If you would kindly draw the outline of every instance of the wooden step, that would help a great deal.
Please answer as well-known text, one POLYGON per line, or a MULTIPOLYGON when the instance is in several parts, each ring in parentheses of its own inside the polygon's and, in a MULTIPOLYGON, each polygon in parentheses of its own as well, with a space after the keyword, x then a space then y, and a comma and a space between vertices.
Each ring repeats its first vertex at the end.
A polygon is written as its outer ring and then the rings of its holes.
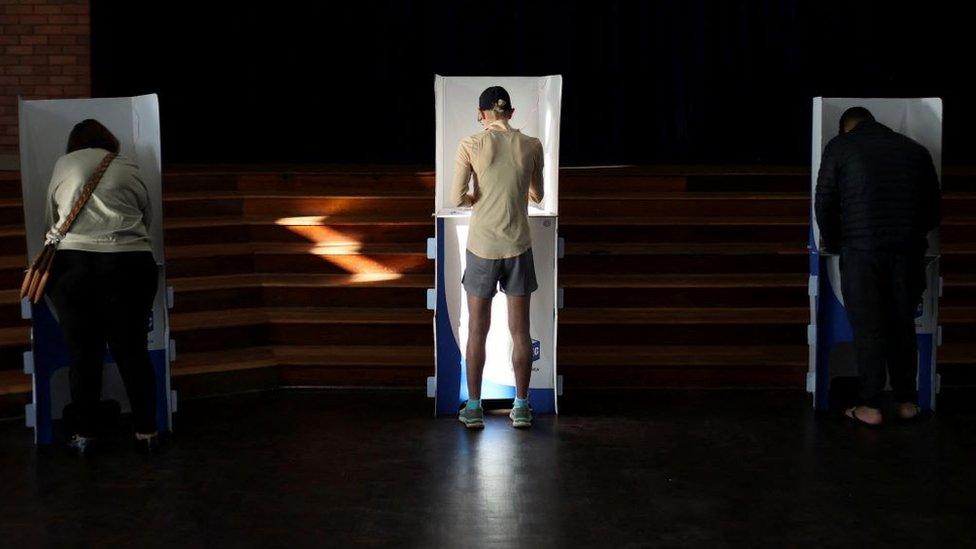
POLYGON ((335 275, 285 274, 251 274, 177 279, 173 281, 178 311, 195 311, 239 307, 269 306, 274 307, 352 307, 356 306, 419 307, 426 303, 426 289, 434 286, 433 276, 428 274, 391 277, 385 274, 335 275))
POLYGON ((961 306, 976 307, 976 274, 952 274, 943 277, 943 296, 941 300, 941 307, 961 306))
MULTIPOLYGON (((224 349, 214 352, 192 353, 181 352, 171 368, 174 386, 184 398, 187 394, 186 386, 192 382, 188 378, 211 376, 218 374, 240 377, 253 370, 273 370, 276 380, 280 375, 280 384, 288 386, 304 385, 323 386, 400 386, 423 387, 426 377, 433 374, 433 346, 354 346, 344 345, 318 346, 262 346, 237 349, 224 349)), ((14 395, 29 396, 31 389, 31 377, 15 371, 0 371, 0 395, 14 395)), ((219 382, 220 388, 233 392, 233 381, 223 376, 219 382)), ((222 391, 212 386, 210 394, 222 391)), ((22 413, 22 404, 17 411, 22 413)))
POLYGON ((976 192, 976 169, 972 168, 948 167, 943 171, 942 178, 942 188, 943 192, 966 192, 971 193, 976 192))
POLYGON ((727 217, 744 216, 753 218, 767 216, 774 217, 801 216, 809 212, 809 198, 802 195, 773 195, 729 193, 718 194, 712 193, 662 193, 649 198, 629 197, 620 198, 597 196, 576 199, 560 197, 559 212, 561 218, 569 222, 582 217, 658 217, 714 216, 727 217))
POLYGON ((23 326, 16 326, 0 327, 0 370, 5 371, 23 371, 23 352, 29 349, 30 335, 30 327, 25 325, 23 326))
POLYGON ((787 306, 802 307, 807 305, 807 276, 788 273, 784 274, 681 274, 660 275, 559 275, 558 284, 564 288, 564 305, 567 309, 615 306, 638 307, 686 307, 696 308, 719 307, 764 307, 787 306))
POLYGON ((390 219, 378 216, 344 216, 340 219, 320 216, 299 216, 283 218, 259 216, 232 219, 210 218, 190 218, 167 222, 165 238, 167 245, 210 244, 247 242, 322 243, 358 243, 362 244, 423 243, 434 234, 434 223, 428 216, 418 220, 390 219))
POLYGON ((626 308, 594 308, 584 309, 563 309, 559 316, 559 338, 564 341, 587 342, 594 346, 665 345, 776 345, 805 344, 810 316, 809 309, 801 307, 785 308, 626 308))
POLYGON ((172 246, 167 248, 167 271, 170 277, 211 276, 250 273, 374 274, 386 274, 394 279, 404 274, 433 273, 433 262, 427 259, 425 242, 419 242, 411 246, 400 244, 359 244, 340 243, 333 245, 319 245, 312 243, 250 243, 172 246))
POLYGON ((433 194, 435 174, 431 171, 398 170, 395 174, 392 170, 355 170, 347 172, 321 173, 297 171, 273 173, 257 173, 253 171, 243 171, 232 168, 215 174, 178 168, 166 168, 163 175, 163 187, 166 192, 174 191, 178 192, 216 190, 227 191, 260 192, 274 191, 327 195, 396 194, 433 194))
POLYGON ((434 374, 433 344, 405 346, 398 345, 366 346, 275 346, 275 355, 280 365, 281 383, 286 386, 403 386, 420 388, 426 385, 426 377, 434 374))
POLYGON ((808 366, 808 349, 807 345, 773 346, 762 345, 756 346, 728 346, 712 345, 690 346, 669 345, 655 346, 627 346, 624 353, 614 354, 613 349, 603 346, 595 346, 561 345, 558 351, 558 362, 560 366, 573 367, 589 364, 604 366, 616 365, 625 366, 659 365, 672 366, 708 366, 733 368, 748 366, 808 366))
POLYGON ((976 273, 976 242, 943 242, 942 246, 943 250, 940 260, 940 268, 943 276, 949 278, 976 273))
POLYGON ((432 313, 422 308, 407 309, 350 307, 346 308, 316 308, 306 307, 284 308, 261 307, 249 309, 229 309, 188 313, 172 313, 171 318, 171 331, 180 348, 190 352, 212 351, 223 348, 241 348, 256 345, 298 345, 311 342, 324 345, 333 344, 370 345, 380 341, 390 345, 421 345, 430 342, 432 337, 432 313))
POLYGON ((805 325, 809 323, 810 313, 808 308, 798 307, 764 308, 680 308, 671 307, 651 308, 628 307, 603 307, 605 308, 565 309, 560 313, 560 325, 581 325, 608 324, 618 327, 622 325, 675 325, 724 324, 732 325, 745 324, 774 325, 782 324, 805 325))
POLYGON ((24 374, 22 370, 0 370, 0 396, 9 395, 24 395, 29 394, 32 390, 32 377, 28 375, 24 374))
POLYGON ((400 325, 417 324, 427 326, 431 324, 432 313, 423 308, 407 309, 380 307, 347 307, 314 308, 310 307, 261 307, 244 309, 231 309, 216 311, 201 311, 189 313, 172 313, 170 327, 175 334, 191 330, 201 330, 269 323, 286 325, 315 324, 348 326, 382 324, 400 325))
POLYGON ((942 328, 942 339, 944 343, 967 343, 973 340, 973 334, 976 333, 976 308, 969 306, 962 306, 956 305, 951 302, 947 303, 943 302, 940 306, 938 322, 942 328))
POLYGON ((0 170, 0 199, 6 199, 13 198, 20 199, 22 196, 22 192, 19 171, 0 170))
POLYGON ((951 341, 945 341, 943 346, 939 348, 937 358, 937 368, 940 375, 943 387, 976 387, 976 344, 971 343, 972 337, 963 340, 951 341))
POLYGON ((5 226, 10 225, 16 225, 23 226, 24 222, 23 209, 20 198, 0 198, 0 223, 5 226))
POLYGON ((566 242, 566 254, 590 255, 595 254, 608 255, 673 255, 677 254, 690 255, 744 255, 767 254, 792 255, 808 255, 808 251, 805 246, 797 246, 777 242, 767 243, 740 243, 736 242, 724 243, 709 243, 687 244, 643 242, 582 242, 578 243, 566 242))
POLYGON ((206 217, 218 215, 272 216, 287 217, 293 216, 390 215, 404 216, 411 215, 421 219, 430 216, 432 209, 432 200, 428 197, 340 196, 331 197, 311 196, 246 195, 231 194, 210 196, 198 193, 179 193, 164 195, 164 217, 206 217))
POLYGON ((28 321, 21 319, 21 308, 19 294, 19 288, 15 289, 10 289, 0 290, 0 327, 22 326, 27 325, 28 321))
MULTIPOLYGON (((245 347, 256 344, 279 345, 298 345, 304 343, 367 345, 380 341, 393 345, 422 345, 431 341, 432 314, 424 309, 366 308, 278 308, 263 307, 250 309, 230 309, 189 313, 172 313, 171 330, 180 347, 192 352, 245 347)), ((704 309, 681 309, 593 308, 589 309, 566 309, 560 316, 560 337, 570 341, 585 341, 597 346, 648 344, 772 344, 803 344, 806 340, 806 327, 809 322, 809 311, 804 308, 704 309)))
POLYGON ((558 349, 558 368, 567 389, 578 387, 704 387, 743 386, 759 387, 772 386, 802 386, 808 367, 808 347, 804 345, 702 345, 639 345, 614 347, 565 345, 558 349))
POLYGON ((808 191, 810 184, 809 170, 801 167, 736 166, 621 166, 623 167, 564 168, 560 170, 560 193, 595 192, 611 188, 641 190, 649 188, 666 191, 719 191, 726 190, 775 192, 792 191, 799 192, 808 191))
POLYGON ((251 346, 238 349, 222 349, 210 352, 186 352, 180 351, 177 356, 177 360, 173 362, 171 369, 172 376, 176 378, 186 376, 226 372, 238 372, 252 369, 276 367, 277 361, 271 348, 266 346, 251 346))
POLYGON ((634 275, 697 273, 701 274, 784 273, 802 273, 808 269, 808 255, 806 249, 797 245, 791 246, 780 243, 726 244, 680 244, 592 242, 566 242, 566 255, 559 263, 560 273, 575 274, 634 275))
POLYGON ((624 217, 614 216, 609 218, 600 217, 567 219, 561 217, 559 221, 559 235, 569 242, 648 242, 669 243, 692 242, 791 242, 795 244, 804 244, 808 241, 809 220, 802 217, 624 217))

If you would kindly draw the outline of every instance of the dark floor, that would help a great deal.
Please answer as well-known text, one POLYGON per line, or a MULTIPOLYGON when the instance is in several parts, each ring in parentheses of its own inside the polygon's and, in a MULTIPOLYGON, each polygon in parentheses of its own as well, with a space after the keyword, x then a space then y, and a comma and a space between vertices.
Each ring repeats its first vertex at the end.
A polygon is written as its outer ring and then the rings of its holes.
POLYGON ((967 393, 944 397, 939 416, 911 426, 893 425, 875 432, 813 414, 806 394, 786 391, 598 393, 564 398, 562 416, 541 418, 531 431, 513 431, 504 415, 490 417, 484 432, 467 432, 452 419, 432 419, 430 401, 411 393, 278 392, 199 400, 182 404, 176 440, 168 453, 150 458, 134 455, 121 442, 90 459, 36 452, 21 421, 0 422, 0 545, 7 547, 125 545, 183 547, 361 546, 392 547, 976 547, 976 407, 967 393))

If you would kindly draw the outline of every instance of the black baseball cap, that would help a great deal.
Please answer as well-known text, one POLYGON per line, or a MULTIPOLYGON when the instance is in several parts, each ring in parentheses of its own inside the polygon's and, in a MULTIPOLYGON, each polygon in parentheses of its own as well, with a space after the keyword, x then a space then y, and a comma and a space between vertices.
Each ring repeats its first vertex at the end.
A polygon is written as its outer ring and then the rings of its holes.
POLYGON ((497 106, 505 110, 512 110, 513 108, 509 94, 502 86, 493 86, 484 90, 480 96, 479 101, 479 110, 492 110, 497 106))

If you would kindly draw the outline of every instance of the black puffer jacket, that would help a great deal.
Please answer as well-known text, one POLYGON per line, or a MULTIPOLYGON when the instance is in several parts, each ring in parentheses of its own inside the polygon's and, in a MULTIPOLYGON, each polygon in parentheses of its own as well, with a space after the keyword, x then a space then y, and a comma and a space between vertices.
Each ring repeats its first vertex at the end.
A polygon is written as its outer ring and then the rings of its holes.
POLYGON ((824 150, 816 189, 815 208, 823 250, 836 253, 842 247, 867 251, 917 252, 924 250, 926 234, 941 223, 941 196, 938 179, 930 154, 926 148, 913 140, 877 122, 864 120, 849 132, 831 139, 824 150))

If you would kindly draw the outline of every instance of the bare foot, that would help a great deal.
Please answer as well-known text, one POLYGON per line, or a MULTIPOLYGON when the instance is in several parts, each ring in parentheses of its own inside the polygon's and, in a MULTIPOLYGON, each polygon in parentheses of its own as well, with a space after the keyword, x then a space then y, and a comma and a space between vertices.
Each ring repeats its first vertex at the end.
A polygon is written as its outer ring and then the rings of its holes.
POLYGON ((846 416, 856 421, 873 426, 881 425, 883 421, 883 417, 880 410, 878 409, 866 406, 856 406, 845 411, 846 416))
POLYGON ((915 403, 909 402, 899 403, 897 407, 897 413, 899 418, 903 420, 911 420, 918 416, 921 410, 915 403))

